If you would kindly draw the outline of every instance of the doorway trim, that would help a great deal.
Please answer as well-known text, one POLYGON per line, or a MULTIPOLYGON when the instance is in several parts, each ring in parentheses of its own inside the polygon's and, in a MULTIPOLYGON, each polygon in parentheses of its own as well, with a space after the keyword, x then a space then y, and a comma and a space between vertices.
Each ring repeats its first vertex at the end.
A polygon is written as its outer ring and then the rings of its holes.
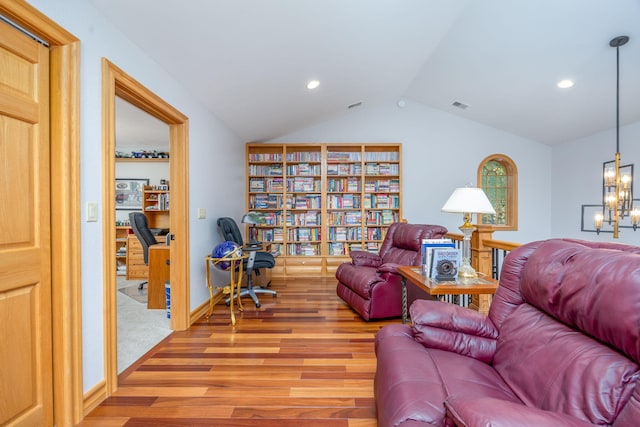
POLYGON ((52 305, 53 343, 52 365, 54 403, 52 407, 55 425, 74 425, 83 419, 82 361, 82 341, 81 302, 80 180, 80 40, 23 0, 0 0, 0 13, 49 44, 50 60, 50 143, 51 185, 55 190, 55 196, 51 198, 51 230, 52 274, 51 281, 52 305))
POLYGON ((107 397, 117 390, 117 344, 116 261, 113 252, 115 245, 115 188, 113 184, 115 179, 115 97, 117 96, 165 123, 169 126, 171 203, 170 230, 175 239, 171 241, 170 250, 171 267, 170 271, 171 291, 171 317, 170 326, 172 330, 186 330, 190 325, 189 255, 188 174, 188 118, 104 57, 102 63, 102 127, 103 149, 103 253, 105 254, 103 262, 105 346, 105 373, 107 397))

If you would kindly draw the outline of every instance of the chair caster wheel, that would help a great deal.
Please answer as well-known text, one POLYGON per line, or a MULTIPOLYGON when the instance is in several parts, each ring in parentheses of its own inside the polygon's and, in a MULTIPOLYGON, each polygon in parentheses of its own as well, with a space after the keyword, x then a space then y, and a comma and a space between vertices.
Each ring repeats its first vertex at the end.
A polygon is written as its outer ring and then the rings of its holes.
POLYGON ((256 308, 260 308, 261 304, 259 303, 257 303, 255 304, 256 308))
POLYGON ((228 308, 230 306, 230 302, 228 301, 226 301, 225 304, 228 308))

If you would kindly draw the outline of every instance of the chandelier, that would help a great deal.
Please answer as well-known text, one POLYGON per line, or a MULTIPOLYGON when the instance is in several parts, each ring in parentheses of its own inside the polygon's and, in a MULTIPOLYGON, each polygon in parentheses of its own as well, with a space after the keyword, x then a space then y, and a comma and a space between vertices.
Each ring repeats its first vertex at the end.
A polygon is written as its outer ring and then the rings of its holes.
POLYGON ((606 224, 607 228, 606 232, 612 232, 614 238, 619 238, 619 228, 632 228, 635 232, 640 222, 640 209, 633 207, 633 183, 634 169, 633 164, 622 165, 619 144, 619 56, 619 48, 629 41, 629 36, 619 36, 611 40, 609 45, 616 48, 616 148, 615 159, 603 163, 602 201, 600 205, 583 205, 583 231, 591 231, 584 228, 584 219, 585 207, 596 207, 596 212, 594 216, 594 228, 598 235, 606 224))

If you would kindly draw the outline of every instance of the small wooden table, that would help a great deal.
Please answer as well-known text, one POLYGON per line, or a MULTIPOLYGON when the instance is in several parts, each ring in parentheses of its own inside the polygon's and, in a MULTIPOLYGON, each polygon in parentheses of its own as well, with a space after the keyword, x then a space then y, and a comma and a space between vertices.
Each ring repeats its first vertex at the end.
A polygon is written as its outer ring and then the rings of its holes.
MULTIPOLYGON (((409 266, 401 266, 396 270, 402 277, 402 322, 407 323, 408 318, 407 295, 406 281, 408 280, 430 295, 463 295, 468 294, 475 295, 486 294, 493 295, 497 289, 498 285, 498 281, 492 278, 478 278, 474 283, 439 282, 426 277, 422 274, 421 267, 409 266)), ((488 312, 490 300, 487 302, 480 301, 479 308, 480 312, 488 312)))

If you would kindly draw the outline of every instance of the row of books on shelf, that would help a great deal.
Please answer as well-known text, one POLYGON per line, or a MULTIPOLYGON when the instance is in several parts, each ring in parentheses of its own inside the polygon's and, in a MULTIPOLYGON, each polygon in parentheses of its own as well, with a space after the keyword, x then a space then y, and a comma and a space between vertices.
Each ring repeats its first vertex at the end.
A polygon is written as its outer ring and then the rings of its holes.
POLYGON ((395 163, 365 163, 365 175, 399 175, 399 164, 395 163))
POLYGON ((286 157, 287 162, 321 162, 321 152, 317 151, 304 151, 302 152, 287 152, 286 157))
POLYGON ((328 230, 329 240, 346 241, 361 240, 362 234, 362 227, 344 227, 340 226, 338 227, 329 227, 328 230))
POLYGON ((282 164, 260 165, 250 164, 248 170, 250 176, 283 176, 283 169, 282 164))
POLYGON ((360 202, 361 199, 359 195, 341 194, 343 195, 329 194, 327 197, 327 207, 330 209, 347 209, 360 208, 361 205, 360 202))
POLYGON ((327 192, 360 192, 360 179, 351 177, 352 178, 332 178, 327 180, 327 192))
POLYGON ((360 211, 343 211, 339 212, 329 212, 327 215, 327 220, 329 225, 357 225, 361 224, 362 220, 362 215, 360 211))
POLYGON ((364 197, 364 208, 399 208, 400 203, 400 199, 399 195, 389 194, 381 194, 366 194, 364 197))
POLYGON ((283 178, 280 177, 276 178, 254 178, 250 179, 249 184, 249 192, 282 192, 284 188, 283 182, 283 178))
POLYGON ((286 224, 289 226, 317 226, 321 225, 321 216, 319 212, 315 211, 308 211, 310 212, 298 213, 287 213, 286 220, 286 224))
POLYGON ((317 256, 321 255, 321 247, 319 244, 299 243, 290 243, 286 245, 286 251, 287 255, 292 256, 317 256))
POLYGON ((258 241, 263 242, 284 242, 284 232, 283 228, 267 228, 263 229, 258 227, 256 237, 258 241))
MULTIPOLYGON (((145 211, 165 211, 170 209, 170 193, 163 193, 154 195, 156 203, 145 206, 145 211)), ((150 198, 146 201, 154 200, 153 198, 150 198)))
POLYGON ((284 199, 282 195, 272 194, 258 194, 254 195, 249 195, 249 205, 250 209, 282 209, 284 199))
POLYGON ((395 222, 399 222, 399 216, 397 211, 387 210, 383 210, 379 211, 367 211, 366 216, 366 225, 389 225, 395 222))
POLYGON ((287 192, 321 192, 321 181, 312 177, 296 177, 294 178, 287 178, 287 192))
POLYGON ((361 161, 361 152, 327 152, 327 160, 330 162, 335 162, 356 161, 361 161))
POLYGON ((286 203, 287 209, 321 209, 321 195, 312 195, 308 194, 303 196, 301 195, 291 196, 287 196, 286 203))
POLYGON ((400 192, 400 179, 380 179, 378 180, 369 180, 365 181, 365 192, 369 193, 380 192, 400 192))
POLYGON ((350 175, 361 175, 362 171, 362 167, 361 164, 356 163, 351 164, 327 164, 327 175, 347 176, 350 175))
POLYGON ((278 162, 282 161, 282 153, 250 153, 248 157, 249 161, 258 162, 278 162))
POLYGON ((387 152, 380 152, 377 151, 373 152, 365 152, 365 161, 399 161, 399 152, 395 151, 387 152))
POLYGON ((318 164, 301 163, 299 164, 287 165, 286 168, 287 175, 315 175, 319 176, 321 173, 321 166, 318 164))
POLYGON ((309 242, 315 242, 321 240, 320 228, 292 228, 287 230, 288 241, 309 242))
POLYGON ((438 281, 454 281, 456 280, 461 261, 461 252, 453 240, 446 238, 438 239, 423 239, 421 244, 422 268, 422 272, 424 276, 438 281))

